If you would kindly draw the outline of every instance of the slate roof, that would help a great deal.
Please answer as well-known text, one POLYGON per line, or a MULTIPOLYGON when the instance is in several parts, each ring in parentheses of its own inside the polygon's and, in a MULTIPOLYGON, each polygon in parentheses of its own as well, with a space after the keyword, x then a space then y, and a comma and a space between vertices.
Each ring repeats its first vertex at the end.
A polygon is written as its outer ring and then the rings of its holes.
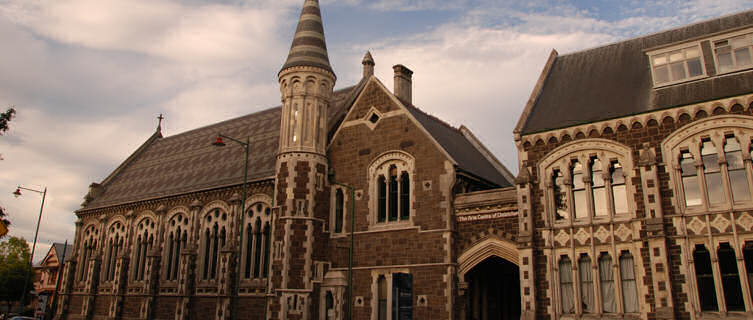
MULTIPOLYGON (((248 181, 274 178, 275 164, 279 143, 281 108, 275 107, 164 138, 157 132, 110 176, 102 183, 103 191, 78 211, 99 208, 131 202, 176 195, 203 190, 241 184, 243 176, 243 148, 229 141, 227 147, 219 148, 211 145, 218 133, 237 138, 250 137, 250 147, 248 173, 248 181)), ((328 122, 331 129, 340 122, 338 117, 342 117, 366 82, 362 80, 359 84, 335 91, 332 104, 328 110, 328 122)))
POLYGON ((329 61, 326 44, 320 8, 318 0, 305 0, 288 57, 281 71, 291 67, 300 66, 312 66, 321 68, 334 74, 329 61))
POLYGON ((409 111, 457 163, 459 168, 475 176, 496 184, 500 187, 505 187, 512 186, 513 179, 501 164, 498 165, 509 175, 507 177, 491 163, 497 159, 489 159, 476 148, 473 144, 460 130, 453 127, 439 119, 426 113, 412 105, 405 104, 409 111))
MULTIPOLYGON (((645 51, 686 41, 704 40, 713 34, 753 25, 753 10, 722 17, 600 47, 556 57, 526 120, 525 112, 517 131, 524 135, 554 129, 616 118, 749 93, 753 87, 753 70, 744 71, 716 76, 713 57, 707 54, 705 60, 708 78, 653 89, 649 60, 645 51)), ((710 43, 702 42, 705 51, 711 53, 710 43)))

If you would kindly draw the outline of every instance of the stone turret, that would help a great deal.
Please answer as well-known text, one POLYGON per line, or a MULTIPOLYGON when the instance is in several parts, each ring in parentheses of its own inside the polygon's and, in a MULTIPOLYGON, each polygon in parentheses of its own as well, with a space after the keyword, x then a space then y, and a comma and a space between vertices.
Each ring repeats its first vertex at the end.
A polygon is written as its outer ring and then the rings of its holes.
POLYGON ((314 271, 317 263, 324 255, 321 248, 312 244, 325 241, 324 225, 328 217, 328 203, 321 203, 328 198, 328 190, 325 186, 328 167, 326 155, 327 131, 327 111, 332 98, 336 78, 329 63, 318 0, 305 0, 287 60, 278 75, 282 102, 282 113, 279 149, 276 164, 276 204, 274 234, 275 242, 271 284, 276 296, 270 300, 267 317, 271 319, 315 319, 313 303, 319 296, 318 286, 314 285, 314 271))

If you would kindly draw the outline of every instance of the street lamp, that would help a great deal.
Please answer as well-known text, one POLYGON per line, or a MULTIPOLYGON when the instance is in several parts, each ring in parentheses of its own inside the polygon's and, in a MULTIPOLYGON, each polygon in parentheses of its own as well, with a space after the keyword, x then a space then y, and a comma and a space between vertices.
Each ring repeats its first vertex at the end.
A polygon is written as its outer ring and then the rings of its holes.
POLYGON ((329 180, 331 184, 339 185, 350 190, 350 201, 351 207, 350 222, 350 239, 349 254, 348 277, 348 291, 347 308, 346 319, 352 319, 353 293, 353 268, 354 246, 355 210, 355 190, 352 186, 336 181, 334 171, 330 166, 328 173, 329 180))
POLYGON ((35 233, 30 257, 29 258, 29 267, 26 273, 24 280, 24 288, 22 292, 22 297, 20 302, 21 310, 22 312, 25 305, 24 304, 28 287, 28 282, 30 273, 33 269, 32 262, 35 250, 38 234, 40 224, 44 206, 46 196, 47 188, 45 187, 42 191, 33 189, 26 188, 21 186, 17 186, 17 189, 12 193, 17 198, 22 195, 21 190, 25 190, 35 192, 42 195, 42 199, 35 233))
POLYGON ((243 180, 241 202, 241 208, 239 216, 239 220, 238 249, 236 268, 236 277, 235 286, 231 300, 231 319, 236 320, 238 317, 238 308, 239 290, 241 279, 241 263, 240 263, 242 252, 241 240, 243 233, 245 213, 245 203, 247 195, 247 174, 249 151, 249 138, 247 137, 245 142, 231 137, 220 134, 219 133, 212 145, 218 147, 222 147, 226 146, 223 138, 233 141, 241 145, 244 149, 245 153, 243 171, 243 180))

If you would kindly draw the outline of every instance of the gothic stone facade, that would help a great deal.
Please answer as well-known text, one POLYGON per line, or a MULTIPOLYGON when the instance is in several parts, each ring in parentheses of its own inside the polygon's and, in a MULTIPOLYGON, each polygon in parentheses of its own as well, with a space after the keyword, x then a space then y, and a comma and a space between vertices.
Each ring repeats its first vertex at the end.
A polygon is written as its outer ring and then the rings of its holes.
POLYGON ((355 85, 332 91, 337 80, 328 60, 318 1, 306 0, 288 58, 279 74, 282 106, 165 138, 159 130, 105 180, 92 186, 78 215, 74 253, 66 264, 57 319, 228 319, 234 311, 242 319, 347 319, 387 319, 576 319, 591 318, 650 319, 732 319, 753 317, 753 211, 753 168, 751 161, 753 130, 753 12, 742 13, 568 55, 552 53, 514 132, 520 168, 515 179, 465 127, 454 128, 412 106, 411 71, 401 65, 394 66, 395 87, 391 92, 373 74, 375 62, 368 52, 363 61, 363 78, 355 85), (229 140, 223 149, 210 146, 217 134, 250 139, 247 192, 243 200, 243 147, 229 140), (237 307, 231 297, 238 291, 237 307))

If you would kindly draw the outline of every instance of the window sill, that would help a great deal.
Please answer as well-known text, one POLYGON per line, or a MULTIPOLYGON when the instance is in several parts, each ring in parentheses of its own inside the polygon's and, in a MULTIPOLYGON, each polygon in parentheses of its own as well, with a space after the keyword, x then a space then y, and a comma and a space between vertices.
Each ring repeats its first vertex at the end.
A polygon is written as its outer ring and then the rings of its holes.
POLYGON ((749 312, 738 312, 736 311, 723 313, 719 312, 712 312, 707 311, 696 314, 696 319, 750 319, 753 317, 753 313, 749 312))
POLYGON ((403 229, 413 227, 413 223, 412 220, 405 220, 403 221, 383 222, 375 224, 370 225, 369 231, 378 231, 398 229, 403 229))

